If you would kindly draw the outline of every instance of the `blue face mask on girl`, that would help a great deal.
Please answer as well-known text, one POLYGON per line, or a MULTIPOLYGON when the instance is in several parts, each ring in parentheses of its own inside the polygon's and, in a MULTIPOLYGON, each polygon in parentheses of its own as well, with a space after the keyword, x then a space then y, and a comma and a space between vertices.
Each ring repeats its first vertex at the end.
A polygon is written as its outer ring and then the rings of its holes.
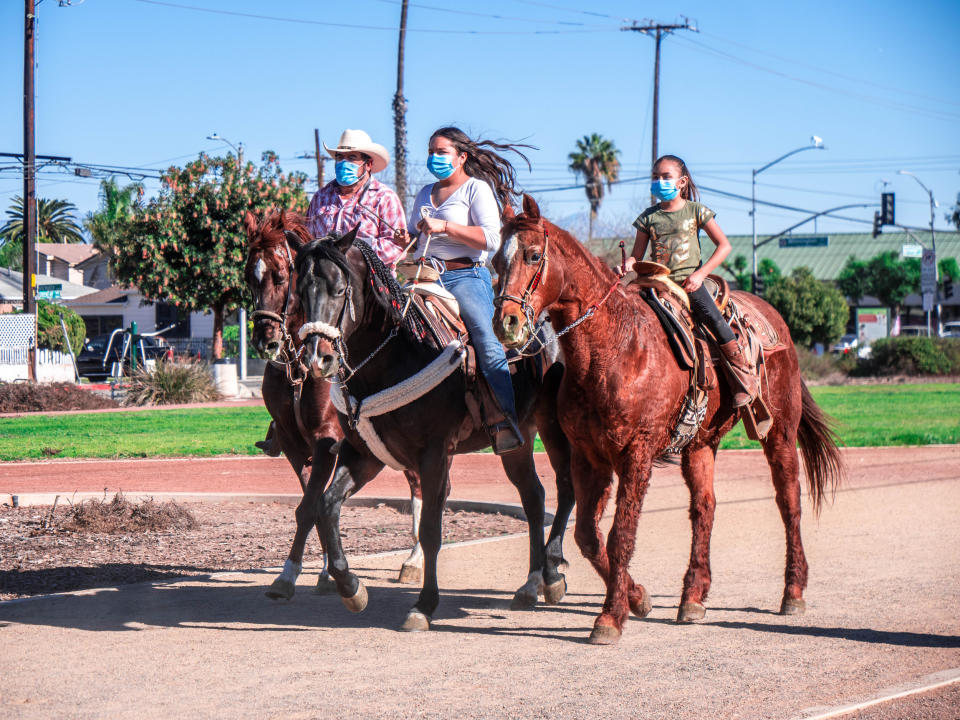
POLYGON ((336 182, 341 186, 350 186, 355 184, 360 180, 360 176, 359 172, 362 166, 360 163, 353 162, 345 160, 338 160, 335 165, 336 182))
POLYGON ((676 187, 675 181, 668 179, 661 179, 651 183, 650 189, 652 194, 664 201, 669 201, 673 199, 678 195, 679 191, 676 187))
POLYGON ((452 159, 449 155, 430 154, 427 163, 428 170, 437 178, 441 180, 448 178, 455 170, 452 159))

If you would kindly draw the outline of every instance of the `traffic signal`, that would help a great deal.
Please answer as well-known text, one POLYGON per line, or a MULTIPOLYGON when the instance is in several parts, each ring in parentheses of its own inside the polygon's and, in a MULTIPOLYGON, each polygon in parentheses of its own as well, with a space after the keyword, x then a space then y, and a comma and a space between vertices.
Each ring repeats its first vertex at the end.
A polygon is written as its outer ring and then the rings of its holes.
POLYGON ((881 225, 895 225, 895 194, 891 192, 892 193, 882 193, 881 198, 881 225))
POLYGON ((764 281, 761 275, 755 274, 753 277, 753 294, 758 295, 762 295, 765 289, 764 281))
POLYGON ((880 212, 875 212, 873 222, 872 237, 874 238, 878 237, 881 233, 882 224, 881 220, 881 216, 880 212))
POLYGON ((951 276, 945 274, 943 282, 943 288, 944 296, 947 300, 953 296, 953 284, 951 276))

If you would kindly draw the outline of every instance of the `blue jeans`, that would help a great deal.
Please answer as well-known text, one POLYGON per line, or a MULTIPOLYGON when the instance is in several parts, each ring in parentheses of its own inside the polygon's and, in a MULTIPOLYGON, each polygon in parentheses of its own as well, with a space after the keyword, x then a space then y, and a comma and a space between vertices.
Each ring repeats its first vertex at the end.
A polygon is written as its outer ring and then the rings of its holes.
POLYGON ((515 401, 510 373, 504 350, 493 330, 494 298, 490 273, 486 266, 476 268, 467 268, 447 271, 440 276, 443 286, 455 296, 460 306, 460 313, 470 335, 481 371, 491 387, 504 412, 516 420, 515 401))

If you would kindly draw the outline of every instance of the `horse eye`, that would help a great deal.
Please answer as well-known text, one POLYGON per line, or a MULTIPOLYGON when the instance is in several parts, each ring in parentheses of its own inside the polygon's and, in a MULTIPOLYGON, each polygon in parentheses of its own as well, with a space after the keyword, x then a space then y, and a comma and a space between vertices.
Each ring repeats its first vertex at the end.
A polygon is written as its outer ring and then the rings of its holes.
POLYGON ((340 296, 344 295, 346 290, 346 286, 341 286, 343 287, 339 287, 334 290, 334 295, 339 297, 340 296))
POLYGON ((527 254, 527 262, 531 264, 540 262, 542 256, 541 252, 537 249, 530 249, 527 254))

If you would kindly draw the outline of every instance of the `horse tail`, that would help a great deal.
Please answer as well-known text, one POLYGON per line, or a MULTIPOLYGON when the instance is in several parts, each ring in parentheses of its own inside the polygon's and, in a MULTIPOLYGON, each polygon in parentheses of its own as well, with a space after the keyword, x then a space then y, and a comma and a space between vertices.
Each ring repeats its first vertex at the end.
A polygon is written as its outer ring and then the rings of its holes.
POLYGON ((808 481, 809 489, 813 502, 814 512, 819 515, 825 494, 829 492, 831 500, 845 472, 844 463, 837 443, 838 438, 832 427, 833 422, 815 402, 805 383, 801 379, 802 411, 797 433, 800 450, 808 481))

